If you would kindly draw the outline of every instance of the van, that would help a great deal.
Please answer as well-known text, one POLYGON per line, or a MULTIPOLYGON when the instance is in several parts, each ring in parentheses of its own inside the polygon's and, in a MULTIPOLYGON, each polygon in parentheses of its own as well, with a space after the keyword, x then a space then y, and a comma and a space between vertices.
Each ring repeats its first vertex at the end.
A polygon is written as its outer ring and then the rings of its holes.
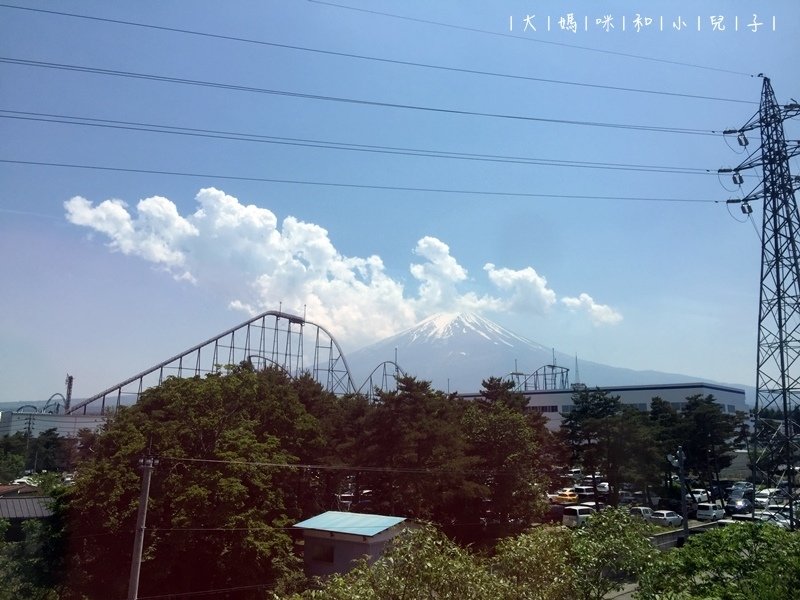
POLYGON ((594 514, 595 510, 592 507, 576 505, 578 506, 569 506, 565 507, 562 519, 562 525, 569 527, 578 527, 584 524, 590 515, 594 514))
POLYGON ((641 506, 637 506, 629 508, 629 514, 634 517, 641 518, 647 521, 649 521, 653 514, 653 510, 649 507, 641 506))
POLYGON ((697 504, 696 519, 700 521, 715 521, 725 517, 725 512, 723 507, 716 503, 711 503, 706 502, 697 504))

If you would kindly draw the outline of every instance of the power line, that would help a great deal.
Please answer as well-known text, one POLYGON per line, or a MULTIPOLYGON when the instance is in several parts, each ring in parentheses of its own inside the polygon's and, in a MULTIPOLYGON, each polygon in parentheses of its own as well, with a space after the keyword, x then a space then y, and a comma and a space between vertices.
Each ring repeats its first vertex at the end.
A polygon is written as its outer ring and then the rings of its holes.
POLYGON ((468 190, 441 188, 431 188, 330 182, 239 176, 146 169, 140 169, 94 165, 4 159, 0 159, 0 163, 24 165, 82 169, 104 171, 209 178, 296 185, 322 186, 340 188, 370 189, 388 191, 398 191, 507 197, 603 200, 615 200, 653 202, 717 203, 719 201, 681 198, 666 198, 556 194, 468 190))
POLYGON ((703 175, 717 175, 716 171, 700 168, 566 160, 443 151, 437 150, 347 143, 334 141, 281 137, 197 128, 75 116, 0 109, 0 118, 116 129, 239 141, 255 142, 305 147, 397 155, 516 164, 528 164, 532 165, 664 173, 703 175))
POLYGON ((272 583, 267 584, 257 584, 225 588, 220 588, 207 590, 187 592, 179 592, 167 594, 146 596, 137 596, 138 600, 153 600, 210 595, 223 592, 238 591, 253 590, 271 588, 275 585, 272 583))
POLYGON ((165 76, 60 63, 5 57, 0 57, 0 63, 12 64, 22 66, 78 72, 101 75, 187 85, 288 97, 384 108, 389 108, 457 115, 482 117, 555 124, 561 124, 666 133, 715 136, 714 131, 688 128, 667 127, 549 118, 499 113, 493 113, 389 102, 295 92, 224 83, 165 76))
POLYGON ((331 7, 393 18, 459 30, 520 40, 530 42, 571 48, 586 51, 666 64, 707 70, 732 74, 753 78, 754 74, 727 69, 652 57, 622 52, 577 45, 510 34, 430 20, 344 5, 321 0, 307 0, 310 2, 331 7))
POLYGON ((624 92, 669 96, 684 98, 748 104, 759 104, 754 101, 691 94, 685 93, 624 87, 573 81, 561 80, 479 70, 401 60, 299 46, 207 32, 114 19, 43 9, 0 4, 1 7, 95 21, 183 34, 264 46, 367 61, 468 74, 552 84, 574 86, 624 92))

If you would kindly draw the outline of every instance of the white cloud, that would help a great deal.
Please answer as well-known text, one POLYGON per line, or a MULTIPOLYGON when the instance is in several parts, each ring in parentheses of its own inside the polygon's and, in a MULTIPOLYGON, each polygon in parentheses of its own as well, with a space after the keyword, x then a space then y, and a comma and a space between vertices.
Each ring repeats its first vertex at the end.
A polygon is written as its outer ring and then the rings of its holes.
MULTIPOLYGON (((409 266, 416 288, 389 276, 380 256, 348 257, 339 253, 325 228, 288 216, 281 223, 272 211, 253 205, 244 205, 236 198, 212 187, 198 191, 196 211, 183 218, 173 202, 157 195, 140 201, 133 210, 120 200, 106 200, 95 206, 85 198, 75 197, 64 203, 68 221, 106 235, 112 250, 140 257, 169 271, 176 280, 187 280, 224 295, 229 308, 252 315, 281 306, 285 312, 305 313, 310 320, 329 329, 339 341, 353 348, 386 337, 438 311, 509 311, 541 314, 556 303, 556 293, 547 287, 547 280, 530 267, 516 271, 487 264, 483 269, 499 294, 493 296, 462 289, 474 284, 443 241, 429 235, 420 239, 412 251, 418 260, 409 266)), ((613 322, 622 318, 608 308, 596 304, 584 294, 580 299, 562 299, 566 307, 575 308, 573 301, 590 312, 596 321, 613 322)))
POLYGON ((510 294, 504 304, 507 309, 516 312, 533 312, 537 314, 542 314, 556 303, 556 293, 547 286, 547 280, 541 276, 530 266, 520 270, 514 270, 506 268, 497 268, 493 263, 487 263, 484 268, 491 282, 499 289, 510 294))
POLYGON ((68 220, 74 224, 86 226, 105 234, 111 239, 110 247, 127 255, 134 255, 164 266, 175 274, 176 278, 193 280, 192 272, 179 269, 187 262, 184 250, 187 239, 198 236, 198 230, 190 223, 179 215, 174 204, 165 198, 156 196, 142 200, 137 204, 138 218, 133 220, 127 209, 127 205, 119 200, 107 200, 94 207, 91 202, 77 195, 64 203, 68 220))
POLYGON ((411 264, 410 269, 412 276, 420 282, 419 291, 419 304, 428 307, 433 313, 453 307, 458 296, 457 284, 467 279, 467 271, 450 254, 449 246, 436 238, 427 236, 419 240, 413 252, 427 262, 411 264))
POLYGON ((561 302, 572 310, 582 310, 587 312, 595 325, 601 325, 605 324, 612 325, 617 324, 623 320, 622 315, 610 307, 611 306, 596 303, 592 297, 585 293, 581 293, 578 298, 570 297, 562 297, 561 302))

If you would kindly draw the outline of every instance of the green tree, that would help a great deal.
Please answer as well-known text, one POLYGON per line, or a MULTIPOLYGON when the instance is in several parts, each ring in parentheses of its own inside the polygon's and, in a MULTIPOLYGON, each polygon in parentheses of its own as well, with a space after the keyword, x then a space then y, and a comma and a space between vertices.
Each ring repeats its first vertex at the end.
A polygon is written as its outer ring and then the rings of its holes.
POLYGON ((0 483, 10 482, 19 477, 24 473, 26 457, 26 447, 27 439, 25 435, 20 432, 10 435, 6 435, 0 438, 0 483))
POLYGON ((736 433, 736 417, 724 412, 724 407, 715 401, 713 395, 695 395, 687 398, 687 402, 681 412, 681 421, 683 425, 683 448, 686 456, 685 465, 688 472, 693 472, 708 484, 719 480, 721 470, 728 467, 732 463, 733 451, 732 443, 736 433))
POLYGON ((384 555, 371 565, 363 561, 347 574, 334 576, 321 583, 319 589, 309 590, 294 598, 321 600, 386 600, 420 598, 458 599, 549 600, 599 600, 612 591, 620 588, 624 578, 637 576, 658 553, 645 536, 647 526, 630 518, 625 512, 612 509, 591 517, 587 526, 575 531, 559 527, 538 527, 518 536, 502 539, 491 556, 471 553, 455 544, 431 527, 407 530, 395 538, 384 555))
POLYGON ((0 483, 10 482, 18 478, 23 474, 25 462, 23 457, 21 455, 13 454, 5 454, 0 457, 0 483))
POLYGON ((752 598, 763 600, 784 600, 795 598, 800 587, 800 536, 770 524, 740 523, 731 526, 709 530, 700 535, 690 536, 683 547, 671 550, 652 563, 639 578, 639 591, 636 597, 642 600, 678 600, 703 599, 746 600, 752 598))
POLYGON ((466 443, 460 426, 465 402, 432 389, 429 382, 410 377, 403 377, 398 380, 397 390, 381 394, 364 419, 364 439, 360 443, 363 453, 361 463, 373 469, 361 475, 372 491, 374 510, 386 514, 396 514, 443 523, 449 521, 465 500, 476 496, 480 491, 465 476, 475 461, 466 455, 466 443))
POLYGON ((583 600, 600 600, 613 591, 621 589, 623 582, 636 579, 657 556, 658 552, 648 539, 649 526, 628 514, 626 509, 606 509, 591 516, 584 527, 574 530, 573 551, 574 579, 577 590, 577 597, 583 600))
POLYGON ((482 381, 481 400, 486 403, 491 404, 501 403, 513 410, 523 412, 527 405, 527 401, 523 395, 514 391, 515 385, 513 381, 507 380, 505 381, 497 377, 491 377, 482 381))
MULTIPOLYGON (((228 373, 185 379, 169 378, 161 385, 144 392, 135 406, 120 409, 103 432, 90 440, 91 450, 79 469, 70 493, 70 597, 106 598, 125 597, 141 479, 138 462, 146 453, 156 456, 160 461, 152 476, 140 592, 144 596, 249 586, 278 587, 297 576, 298 566, 286 528, 301 516, 299 496, 305 493, 289 469, 279 466, 296 463, 306 447, 315 448, 320 438, 315 419, 306 412, 287 376, 275 369, 257 373, 244 366, 231 368, 228 373)), ((236 598, 262 597, 255 587, 236 598)))
POLYGON ((492 575, 481 561, 452 542, 432 527, 423 527, 418 529, 404 531, 394 540, 381 559, 371 565, 362 560, 350 573, 330 577, 321 588, 307 591, 301 597, 311 600, 406 600, 419 598, 489 600, 508 597, 502 582, 492 575))
POLYGON ((523 415, 502 401, 486 405, 475 404, 468 406, 464 415, 464 432, 469 445, 468 453, 474 457, 476 470, 472 478, 487 490, 484 507, 489 511, 493 519, 501 523, 515 522, 526 525, 543 513, 546 484, 539 476, 536 469, 538 446, 534 433, 523 415))
POLYGON ((583 389, 575 392, 572 397, 573 407, 561 423, 567 442, 572 450, 574 459, 578 461, 592 474, 599 470, 603 472, 612 488, 618 490, 623 466, 622 462, 630 456, 623 450, 626 442, 625 421, 620 397, 610 395, 607 391, 598 389, 594 390, 583 389))
POLYGON ((503 539, 498 543, 495 554, 491 561, 491 571, 503 580, 505 589, 504 600, 575 600, 578 594, 573 563, 573 532, 563 527, 536 527, 525 533, 503 539))

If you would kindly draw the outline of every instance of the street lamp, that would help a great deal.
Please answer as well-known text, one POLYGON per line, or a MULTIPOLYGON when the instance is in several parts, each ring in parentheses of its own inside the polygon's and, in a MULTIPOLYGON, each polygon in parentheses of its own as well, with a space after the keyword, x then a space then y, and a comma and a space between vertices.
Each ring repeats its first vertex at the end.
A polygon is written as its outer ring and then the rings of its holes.
POLYGON ((684 464, 685 456, 681 446, 679 446, 676 455, 668 454, 667 459, 673 467, 677 467, 679 470, 679 476, 681 487, 682 524, 683 526, 684 542, 688 535, 688 515, 686 493, 687 495, 687 488, 684 476, 684 464))

